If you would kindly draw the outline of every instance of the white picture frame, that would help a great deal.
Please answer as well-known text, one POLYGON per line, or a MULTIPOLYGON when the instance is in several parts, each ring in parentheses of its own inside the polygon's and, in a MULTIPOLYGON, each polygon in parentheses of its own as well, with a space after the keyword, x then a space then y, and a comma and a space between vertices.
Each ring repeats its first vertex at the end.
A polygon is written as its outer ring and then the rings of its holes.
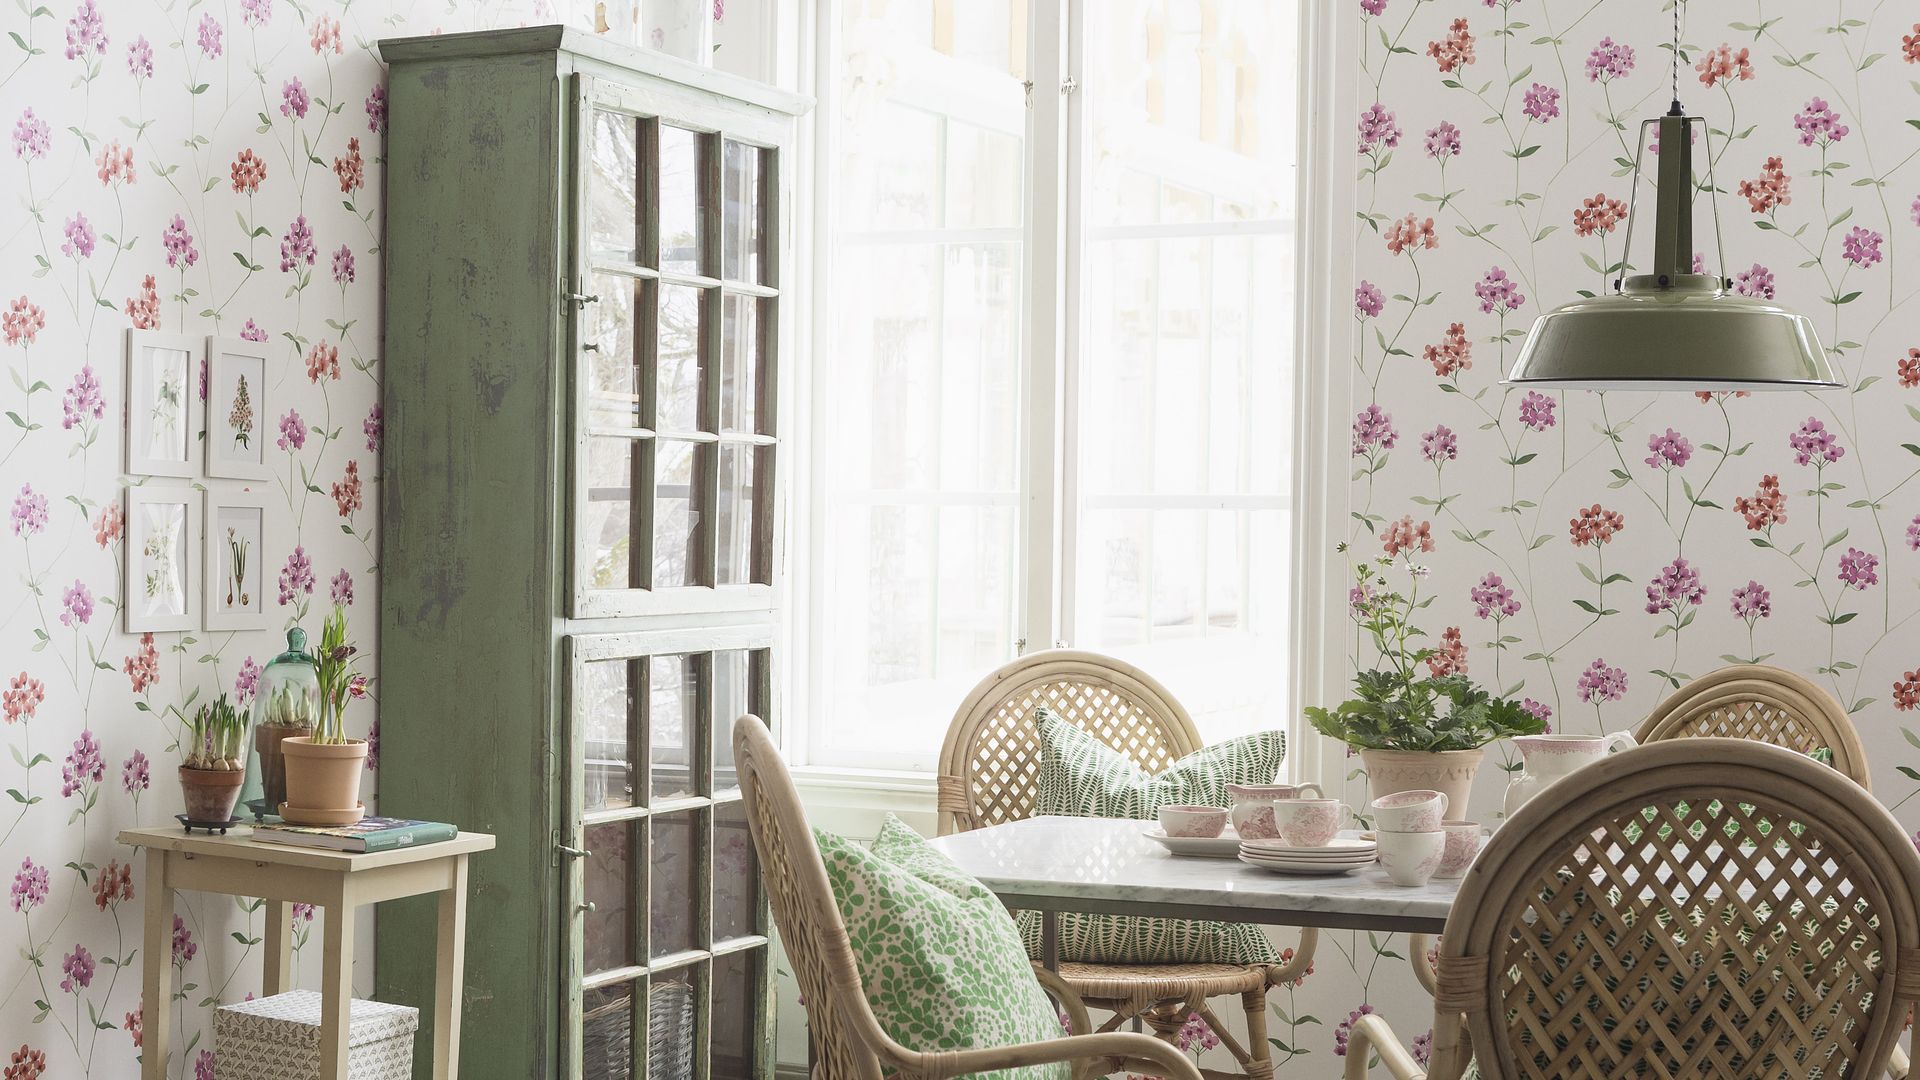
MULTIPOLYGON (((266 630, 270 625, 266 559, 269 512, 265 493, 253 489, 223 490, 210 488, 204 492, 203 625, 207 631, 266 630)), ((209 432, 219 429, 211 422, 209 432)))
MULTIPOLYGON (((267 455, 271 417, 267 379, 267 345, 240 338, 207 337, 205 343, 208 372, 204 430, 205 476, 246 480, 268 480, 274 476, 267 455)), ((208 533, 213 532, 209 516, 208 533)))
POLYGON ((125 552, 122 591, 122 609, 125 632, 132 633, 197 630, 200 613, 200 576, 202 556, 200 537, 201 494, 187 485, 142 485, 125 489, 125 552))
POLYGON ((125 465, 128 475, 185 478, 197 476, 199 449, 196 443, 201 434, 195 421, 202 415, 197 399, 200 366, 204 358, 203 340, 152 330, 128 329, 125 338, 126 403, 124 421, 125 465))

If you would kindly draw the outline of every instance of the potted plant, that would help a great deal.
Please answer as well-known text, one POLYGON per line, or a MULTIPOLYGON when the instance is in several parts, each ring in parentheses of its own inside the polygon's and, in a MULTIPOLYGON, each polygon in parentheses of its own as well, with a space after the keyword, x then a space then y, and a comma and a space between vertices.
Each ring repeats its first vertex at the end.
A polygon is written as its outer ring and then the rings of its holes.
POLYGON ((314 657, 317 671, 319 708, 312 735, 285 737, 279 746, 285 759, 287 798, 279 814, 290 823, 316 825, 353 824, 365 814, 357 795, 368 748, 364 740, 346 738, 344 723, 344 708, 352 700, 367 696, 367 676, 353 671, 357 650, 347 639, 346 610, 337 604, 325 623, 319 647, 314 657))
POLYGON ((1405 596, 1388 588, 1384 572, 1393 562, 1386 559, 1356 567, 1356 583, 1349 595, 1349 613, 1374 644, 1379 666, 1355 674, 1355 696, 1332 709, 1307 707, 1305 717, 1322 734, 1345 743, 1361 756, 1373 799, 1407 790, 1432 789, 1446 793, 1451 816, 1466 816, 1468 796, 1487 744, 1502 738, 1543 732, 1546 723, 1515 701, 1493 696, 1455 669, 1452 652, 1424 646, 1425 634, 1413 624, 1414 614, 1432 601, 1419 598, 1420 569, 1409 567, 1413 583, 1405 596))
POLYGON ((185 756, 179 771, 187 820, 196 825, 223 826, 233 821, 233 813, 245 776, 244 741, 247 723, 222 693, 211 705, 202 705, 189 722, 189 734, 183 745, 185 756))

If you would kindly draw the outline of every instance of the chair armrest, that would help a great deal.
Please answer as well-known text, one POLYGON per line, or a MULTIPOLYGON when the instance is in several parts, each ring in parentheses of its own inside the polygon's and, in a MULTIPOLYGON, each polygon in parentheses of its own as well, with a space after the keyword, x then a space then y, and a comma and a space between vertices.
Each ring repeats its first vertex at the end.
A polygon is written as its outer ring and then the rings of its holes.
POLYGON ((1033 966, 1036 977, 1043 989, 1068 1015, 1071 1035, 1084 1035, 1093 1033, 1091 1020, 1083 1001, 1077 993, 1063 978, 1036 962, 1033 966))
POLYGON ((1095 1061, 1121 1063, 1122 1067, 1147 1066, 1153 1075, 1168 1080, 1203 1080, 1196 1066, 1172 1045, 1151 1036, 1127 1032, 1110 1032, 1001 1047, 911 1055, 898 1066, 922 1080, 941 1080, 960 1075, 1059 1062, 1095 1061))
POLYGON ((1395 1080, 1425 1080, 1426 1074, 1394 1034, 1387 1022, 1377 1014, 1367 1014, 1354 1023, 1349 1033, 1346 1054, 1346 1080, 1366 1080, 1370 1055, 1377 1052, 1382 1063, 1395 1080))
POLYGON ((1437 973, 1434 964, 1429 961, 1428 956, 1434 944, 1432 935, 1420 933, 1410 933, 1408 937, 1409 956, 1408 961, 1418 982, 1430 996, 1435 995, 1437 973))

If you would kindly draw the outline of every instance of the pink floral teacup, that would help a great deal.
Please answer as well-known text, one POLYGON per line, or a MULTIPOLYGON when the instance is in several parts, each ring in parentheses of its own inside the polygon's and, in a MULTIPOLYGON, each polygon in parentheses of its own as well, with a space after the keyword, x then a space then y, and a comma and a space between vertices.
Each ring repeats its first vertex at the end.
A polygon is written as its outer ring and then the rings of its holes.
POLYGON ((1345 805, 1334 799, 1286 799, 1274 801, 1271 805, 1278 837, 1285 844, 1296 847, 1323 847, 1337 835, 1345 805))
POLYGON ((1228 821, 1228 811, 1222 808, 1194 805, 1171 805, 1162 807, 1157 814, 1163 830, 1167 836, 1179 838, 1215 838, 1222 834, 1228 821))
POLYGON ((1378 860, 1394 884, 1405 887, 1415 887, 1423 885, 1433 878, 1443 859, 1448 835, 1441 831, 1426 832, 1379 832, 1377 838, 1378 860))
POLYGON ((1273 801, 1306 797, 1310 791, 1313 798, 1323 798, 1324 792, 1316 783, 1304 782, 1298 785, 1286 784, 1267 784, 1255 785, 1229 784, 1228 789, 1232 802, 1231 821, 1238 835, 1243 839, 1275 839, 1278 835, 1274 820, 1272 806, 1273 801))
POLYGON ((1448 808, 1448 796, 1436 790, 1420 789, 1400 792, 1375 799, 1370 804, 1376 829, 1383 833, 1417 833, 1438 832, 1448 808))
POLYGON ((1448 820, 1443 823, 1445 841, 1442 859, 1433 876, 1437 879, 1451 880, 1461 878, 1477 856, 1487 836, 1491 835, 1491 830, 1474 821, 1466 820, 1448 820))

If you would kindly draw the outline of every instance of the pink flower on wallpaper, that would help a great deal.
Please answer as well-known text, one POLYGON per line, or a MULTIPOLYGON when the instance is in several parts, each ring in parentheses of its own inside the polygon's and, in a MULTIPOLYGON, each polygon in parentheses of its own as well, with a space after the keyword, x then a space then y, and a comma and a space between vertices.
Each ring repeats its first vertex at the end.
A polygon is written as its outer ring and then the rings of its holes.
POLYGON ((256 324, 250 317, 245 323, 239 335, 242 339, 254 342, 265 342, 268 338, 267 332, 256 324))
POLYGON ((149 789, 151 780, 150 760, 138 749, 122 764, 122 788, 127 794, 137 796, 138 793, 149 789))
POLYGON ((24 1043, 9 1056, 9 1065, 4 1074, 5 1080, 41 1080, 46 1066, 46 1058, 45 1053, 24 1043))
POLYGON ((103 186, 111 186, 116 183, 131 184, 136 181, 134 157, 132 147, 124 147, 116 140, 104 148, 95 160, 97 177, 103 186))
POLYGON ((1425 132, 1424 143, 1426 152, 1430 157, 1443 162, 1460 153, 1462 149, 1461 130, 1451 122, 1442 120, 1439 124, 1425 132))
POLYGON ((1686 606, 1699 605, 1706 593, 1697 570, 1683 558, 1677 558, 1665 567, 1656 578, 1647 585, 1645 611, 1650 614, 1671 613, 1680 614, 1686 606))
POLYGON ((243 21, 252 26, 258 27, 264 25, 271 19, 273 8, 273 0, 241 0, 242 15, 243 21))
MULTIPOLYGON (((1552 707, 1529 697, 1522 700, 1521 708, 1543 722, 1549 720, 1554 714, 1552 707)), ((1545 733, 1551 733, 1550 726, 1545 733)))
POLYGON ((280 436, 275 443, 282 450, 291 452, 303 449, 307 434, 307 427, 296 410, 290 409, 279 421, 280 436))
POLYGON ((326 15, 319 15, 310 30, 309 43, 317 56, 330 50, 337 55, 343 51, 340 22, 326 15))
POLYGON ((362 492, 362 484, 358 469, 357 461, 348 460, 342 480, 331 485, 330 493, 336 504, 339 517, 348 518, 363 507, 362 492))
POLYGON ((136 80, 143 80, 153 75, 153 55, 151 45, 144 36, 138 36, 126 48, 126 65, 129 72, 136 80))
POLYGON ((1361 10, 1365 16, 1377 16, 1382 14, 1387 10, 1388 0, 1359 0, 1361 10))
POLYGON ((83 729, 80 738, 73 743, 71 751, 63 758, 61 797, 70 797, 82 791, 85 785, 101 781, 104 776, 104 764, 100 746, 89 729, 83 729))
POLYGON ((368 451, 377 452, 381 446, 384 428, 382 406, 377 403, 371 407, 368 415, 363 421, 362 429, 368 451))
POLYGON ((30 858, 24 858, 14 877, 10 891, 11 904, 16 913, 25 913, 44 904, 50 894, 50 877, 46 868, 36 863, 30 858))
POLYGON ((365 766, 367 771, 375 771, 378 767, 380 744, 380 734, 381 726, 377 716, 370 725, 366 741, 368 749, 365 766))
POLYGON ((280 271, 285 272, 297 270, 302 264, 311 265, 315 262, 316 252, 312 233, 305 217, 302 213, 289 226, 280 243, 280 271))
POLYGON ((1814 462, 1818 468, 1835 463, 1845 456, 1845 448, 1837 443, 1834 434, 1826 429, 1821 421, 1810 416, 1798 429, 1789 436, 1789 444, 1793 451, 1795 463, 1803 466, 1814 462))
POLYGON ((1793 124, 1798 132, 1801 145, 1811 146, 1817 143, 1825 148, 1842 141, 1850 132, 1850 128, 1841 122, 1839 116, 1824 99, 1816 96, 1810 99, 1804 108, 1793 117, 1793 124))
POLYGON ((356 277, 355 256, 348 245, 344 244, 331 256, 331 276, 335 283, 342 286, 352 283, 356 277))
POLYGON ((95 519, 93 523, 95 543, 103 550, 120 537, 124 521, 124 515, 118 503, 109 503, 95 519))
POLYGON ((1543 123, 1560 116, 1560 90, 1538 83, 1532 83, 1523 96, 1522 112, 1532 120, 1543 123))
POLYGON ((1896 367, 1898 383, 1901 387, 1910 389, 1920 385, 1920 347, 1910 347, 1906 356, 1898 359, 1896 367))
POLYGON ((76 628, 89 623, 94 611, 95 604, 92 592, 82 581, 76 579, 73 584, 62 592, 62 611, 59 619, 63 625, 76 628))
POLYGON ((1837 577, 1845 586, 1863 590, 1880 582, 1876 571, 1880 560, 1876 555, 1851 547, 1839 559, 1837 577))
POLYGON ((1790 204, 1791 179, 1780 156, 1776 155, 1768 158, 1764 164, 1759 177, 1741 181, 1738 188, 1739 194, 1748 199, 1751 213, 1772 213, 1776 208, 1790 204))
POLYGON ((332 167, 340 186, 340 191, 344 194, 360 189, 364 186, 364 161, 357 136, 348 139, 348 151, 345 156, 335 158, 332 167))
POLYGON ((37 339, 38 332, 45 327, 44 310, 23 295, 8 303, 6 310, 0 313, 0 331, 6 345, 31 344, 37 339))
MULTIPOLYGON (((1906 671, 1902 680, 1893 684, 1892 693, 1895 710, 1911 711, 1920 706, 1920 671, 1906 671)), ((1916 845, 1920 847, 1920 839, 1916 839, 1916 845)))
POLYGON ((364 110, 367 117, 369 131, 378 134, 385 132, 387 120, 386 92, 383 84, 376 84, 369 92, 364 104, 364 110))
POLYGON ((1439 425, 1421 436, 1421 451, 1424 459, 1437 465, 1457 458, 1457 439, 1455 433, 1444 425, 1439 425))
POLYGON ((310 96, 297 76, 283 83, 282 92, 282 102, 279 109, 281 115, 295 119, 305 119, 311 102, 310 96))
POLYGON ((65 241, 61 247, 62 254, 77 260, 87 258, 93 254, 96 243, 96 235, 83 212, 78 212, 66 221, 63 230, 65 241))
POLYGON ((134 327, 138 329, 153 329, 159 325, 160 310, 155 277, 150 274, 144 276, 140 291, 136 296, 127 298, 124 310, 131 320, 134 327))
POLYGON ((1544 431, 1554 426, 1556 422, 1555 415, 1556 403, 1552 398, 1537 391, 1528 391, 1521 401, 1519 407, 1519 419, 1522 424, 1535 431, 1544 431))
POLYGON ((23 722, 32 718, 45 698, 44 684, 23 671, 10 680, 5 691, 0 693, 0 705, 3 709, 5 722, 9 724, 23 722))
POLYGON ((354 599, 354 583, 351 574, 343 567, 330 581, 330 599, 333 604, 339 606, 351 606, 354 599))
POLYGON ((66 59, 90 60, 92 56, 104 55, 109 42, 100 13, 93 0, 84 0, 66 24, 66 59))
POLYGON ((1772 613, 1770 591, 1756 581, 1750 580, 1747 584, 1735 589, 1731 595, 1730 607, 1734 615, 1750 624, 1758 619, 1770 617, 1772 613))
POLYGON ((1386 413, 1376 404, 1370 404, 1357 413, 1352 426, 1352 456, 1363 456, 1374 448, 1391 449, 1397 441, 1397 432, 1392 425, 1391 415, 1386 413))
POLYGON ((1203 1017, 1193 1014, 1175 1034, 1175 1044, 1183 1052, 1204 1051, 1219 1047, 1220 1039, 1203 1017))
POLYGON ((265 163, 248 147, 242 150, 236 157, 230 167, 230 176, 232 192, 251 195, 256 193, 267 175, 265 163))
POLYGON ((1471 587, 1469 597, 1475 607, 1476 617, 1483 619, 1492 618, 1497 620, 1518 614, 1522 607, 1510 588, 1497 573, 1489 572, 1480 582, 1471 587))
POLYGON ((1906 543, 1910 550, 1920 551, 1920 515, 1916 515, 1908 525, 1906 531, 1906 543))
POLYGON ((1773 273, 1767 268, 1757 263, 1748 270, 1735 274, 1733 289, 1739 295, 1764 299, 1773 299, 1775 295, 1775 281, 1773 273))
POLYGON ((1447 35, 1441 40, 1429 42, 1426 54, 1434 59, 1440 73, 1452 73, 1462 67, 1477 62, 1474 51, 1475 40, 1469 29, 1468 19, 1455 17, 1450 26, 1447 35))
POLYGON ((89 418, 97 420, 104 416, 104 400, 99 383, 92 370, 90 365, 84 365, 63 397, 63 428, 71 429, 83 423, 89 418))
POLYGON ((1393 113, 1387 111, 1377 101, 1361 114, 1359 122, 1359 153, 1369 153, 1378 149, 1398 147, 1402 134, 1393 113))
POLYGON ((1431 364, 1436 374, 1444 379, 1456 376, 1462 371, 1471 369, 1471 344, 1465 333, 1463 323, 1455 322, 1450 324, 1440 343, 1427 345, 1423 349, 1423 358, 1431 364))
POLYGON ((217 58, 222 54, 223 48, 224 30, 222 24, 209 13, 204 13, 198 25, 197 32, 197 43, 203 55, 209 58, 217 58))
POLYGON ((72 952, 65 956, 62 963, 63 978, 59 985, 64 992, 76 993, 90 986, 96 969, 96 963, 92 955, 84 946, 76 944, 72 952))
POLYGON ((1736 80, 1745 81, 1755 78, 1754 69, 1750 61, 1750 50, 1744 47, 1735 52, 1728 43, 1723 43, 1715 49, 1708 50, 1694 66, 1701 84, 1709 88, 1736 80))
POLYGON ((1577 694, 1583 702, 1596 705, 1619 700, 1624 696, 1628 685, 1627 674, 1623 669, 1609 666, 1604 659, 1596 658, 1577 680, 1577 694))
POLYGON ((51 138, 49 125, 35 115, 33 109, 29 106, 16 121, 12 133, 12 147, 17 158, 29 162, 44 156, 50 147, 51 138))
POLYGON ((1786 508, 1787 498, 1780 488, 1777 475, 1768 474, 1763 476, 1753 496, 1737 496, 1733 502, 1733 509, 1744 516, 1747 529, 1751 531, 1763 531, 1787 520, 1786 508))
POLYGON ((169 267, 182 269, 193 266, 198 260, 198 252, 194 245, 194 239, 188 229, 183 217, 176 213, 163 231, 162 242, 167 252, 167 263, 169 267))
POLYGON ((1381 291, 1370 282, 1362 280, 1355 290, 1355 308, 1359 316, 1366 318, 1378 317, 1384 308, 1384 297, 1381 291))
POLYGON ((1857 267, 1865 268, 1883 261, 1882 249, 1883 236, 1875 231, 1857 226, 1851 229, 1843 241, 1842 258, 1857 267))
POLYGON ((1920 63, 1920 23, 1916 23, 1913 28, 1914 33, 1902 36, 1902 49, 1905 62, 1912 63, 1920 63))
POLYGON ((1390 253, 1397 255, 1408 250, 1423 247, 1429 249, 1438 248, 1434 218, 1428 217, 1423 222, 1417 220, 1414 214, 1408 213, 1405 217, 1390 224, 1385 233, 1386 246, 1390 253))
POLYGON ((1516 310, 1524 304, 1525 298, 1503 268, 1496 266, 1490 268, 1474 286, 1474 291, 1480 302, 1481 312, 1488 314, 1498 313, 1503 316, 1516 310))
POLYGON ((48 503, 45 493, 34 492, 30 482, 23 484, 12 504, 9 516, 10 526, 16 536, 27 538, 44 531, 48 523, 48 503))
POLYGON ((1603 37, 1587 56, 1585 67, 1586 75, 1590 81, 1603 83, 1629 75, 1635 67, 1635 53, 1631 47, 1623 43, 1617 43, 1610 37, 1603 37))
POLYGON ((1669 427, 1664 433, 1650 436, 1647 445, 1650 455, 1643 461, 1647 466, 1663 469, 1681 468, 1688 464, 1693 452, 1693 445, 1684 437, 1669 427))
POLYGON ((201 1049, 196 1059, 194 1069, 194 1080, 216 1080, 215 1053, 211 1050, 201 1049))
POLYGON ((142 633, 135 655, 125 657, 123 670, 130 678, 134 694, 143 694, 159 681, 159 660, 152 632, 142 633))
POLYGON ((296 546, 279 575, 278 582, 279 587, 278 601, 281 606, 289 605, 302 593, 312 595, 315 585, 315 578, 310 560, 302 546, 296 546))
POLYGON ((1415 1036, 1410 1045, 1410 1052, 1417 1064, 1424 1068, 1428 1066, 1431 1059, 1433 1044, 1433 1031, 1431 1027, 1427 1031, 1415 1036))
POLYGON ((1581 508, 1569 522, 1570 543, 1577 547, 1606 545, 1610 542, 1613 536, 1624 529, 1624 515, 1618 512, 1606 509, 1597 503, 1590 507, 1581 508))
POLYGON ((1347 1018, 1336 1025, 1333 1033, 1334 1041, 1334 1055, 1343 1057, 1346 1055, 1351 1035, 1351 1029, 1361 1018, 1374 1012, 1374 1006, 1363 1003, 1349 1013, 1347 1018))
POLYGON ((322 341, 314 344, 305 358, 305 370, 310 381, 317 384, 324 379, 339 380, 340 374, 338 347, 322 341))
POLYGON ((198 946, 181 916, 177 914, 173 918, 173 929, 171 945, 172 962, 177 965, 183 965, 197 956, 198 946))
POLYGON ((243 705, 253 700, 258 690, 258 682, 263 670, 249 654, 245 659, 236 675, 234 684, 236 700, 243 705))
POLYGON ((1389 524, 1383 534, 1383 552, 1389 557, 1395 557, 1404 552, 1431 552, 1436 549, 1431 533, 1431 523, 1424 520, 1416 524, 1410 515, 1389 524))
POLYGON ((1583 200, 1580 206, 1574 210, 1572 218, 1576 236, 1585 237, 1597 233, 1603 236, 1613 231, 1626 219, 1628 208, 1623 201, 1607 197, 1603 192, 1583 200))

